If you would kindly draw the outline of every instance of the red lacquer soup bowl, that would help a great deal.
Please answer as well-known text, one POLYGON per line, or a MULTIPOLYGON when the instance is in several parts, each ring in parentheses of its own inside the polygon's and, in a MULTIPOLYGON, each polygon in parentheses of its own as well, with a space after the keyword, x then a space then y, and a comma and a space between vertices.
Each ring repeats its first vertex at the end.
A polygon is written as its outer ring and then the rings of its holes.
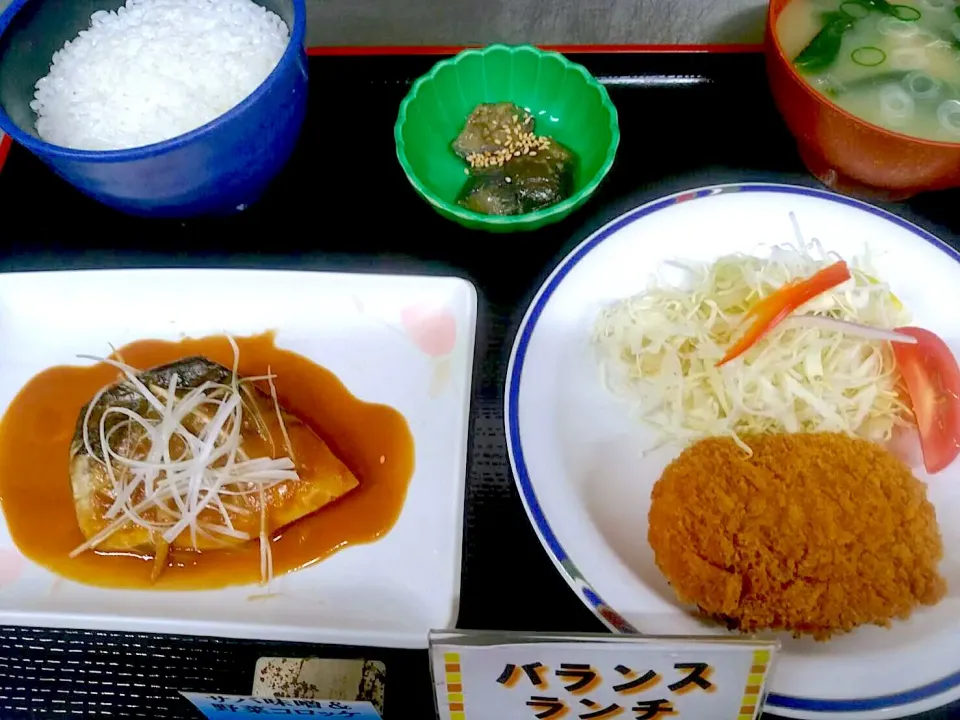
POLYGON ((861 119, 840 108, 807 84, 797 72, 783 50, 776 35, 776 24, 782 10, 792 0, 771 0, 767 17, 765 47, 767 73, 774 100, 787 125, 797 141, 800 154, 809 171, 827 186, 838 191, 874 198, 894 200, 907 198, 919 192, 960 186, 960 143, 948 143, 919 139, 885 129, 861 119))

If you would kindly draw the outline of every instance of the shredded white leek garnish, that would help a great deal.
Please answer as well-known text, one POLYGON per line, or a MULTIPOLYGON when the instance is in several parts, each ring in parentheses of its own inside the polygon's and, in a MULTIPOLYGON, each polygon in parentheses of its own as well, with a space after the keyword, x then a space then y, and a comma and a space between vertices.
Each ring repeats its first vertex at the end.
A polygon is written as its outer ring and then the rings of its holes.
POLYGON ((232 516, 251 514, 243 502, 247 496, 257 495, 260 518, 261 579, 268 586, 273 574, 273 560, 267 528, 267 491, 280 483, 299 480, 291 445, 280 409, 272 374, 242 379, 238 376, 239 348, 233 338, 227 335, 234 355, 230 385, 208 382, 184 392, 177 374, 172 374, 167 387, 149 387, 138 378, 139 370, 112 358, 83 357, 112 365, 122 372, 127 382, 148 402, 150 409, 145 416, 119 405, 106 407, 99 421, 99 453, 94 450, 88 428, 93 409, 110 385, 97 392, 86 410, 82 433, 86 452, 103 466, 112 486, 113 503, 104 515, 111 523, 72 552, 71 557, 94 548, 130 523, 144 528, 167 544, 172 544, 186 531, 197 550, 197 538, 251 540, 250 535, 234 527, 232 516), (248 458, 241 448, 244 407, 252 410, 258 432, 270 434, 255 407, 243 401, 248 382, 267 380, 288 456, 248 458), (113 415, 124 416, 107 430, 107 418, 113 415), (126 433, 124 442, 114 436, 120 432, 126 433))
POLYGON ((272 367, 268 365, 268 371, 267 378, 278 421, 284 441, 284 446, 290 458, 296 463, 296 459, 293 447, 288 434, 285 424, 283 420, 275 385, 273 381, 272 367))
MULTIPOLYGON (((596 322, 594 338, 599 350, 602 380, 612 392, 632 404, 639 418, 659 432, 656 448, 673 441, 685 443, 707 436, 731 436, 749 452, 738 436, 749 433, 832 431, 858 435, 879 442, 886 442, 908 414, 898 395, 899 376, 889 341, 863 337, 864 332, 843 332, 841 323, 784 322, 735 361, 715 367, 739 332, 747 309, 788 282, 804 279, 839 259, 814 240, 806 244, 797 230, 798 243, 775 247, 767 259, 735 254, 708 264, 669 262, 666 270, 682 272, 683 282, 666 283, 659 274, 646 291, 605 308, 596 322)), ((808 303, 796 312, 839 320, 888 331, 910 322, 902 305, 871 269, 869 253, 850 262, 851 280, 808 303)))

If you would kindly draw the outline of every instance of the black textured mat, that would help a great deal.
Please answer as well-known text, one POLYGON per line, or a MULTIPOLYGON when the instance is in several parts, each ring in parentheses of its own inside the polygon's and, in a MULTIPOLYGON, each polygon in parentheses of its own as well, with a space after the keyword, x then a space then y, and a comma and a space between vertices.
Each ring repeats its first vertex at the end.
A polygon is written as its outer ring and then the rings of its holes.
MULTIPOLYGON (((499 236, 468 232, 438 217, 409 187, 395 158, 392 130, 398 106, 412 79, 429 69, 436 57, 312 58, 310 113, 296 156, 262 201, 240 216, 225 220, 183 223, 134 220, 97 206, 69 188, 19 147, 13 149, 0 175, 0 270, 100 267, 258 267, 453 274, 473 279, 481 295, 466 498, 460 628, 592 631, 603 630, 554 569, 527 520, 510 475, 503 434, 502 385, 513 332, 530 298, 555 262, 590 230, 629 207, 669 192, 721 181, 766 180, 814 184, 806 175, 766 90, 762 57, 736 54, 614 54, 576 56, 607 85, 620 114, 622 141, 618 159, 606 183, 587 207, 561 224, 530 234, 499 236), (327 104, 350 107, 350 129, 344 128, 342 111, 324 112, 327 104)), ((324 655, 382 660, 387 666, 386 719, 417 720, 434 716, 426 653, 137 634, 0 627, 0 720, 56 717, 197 718, 176 690, 248 694, 258 657, 324 655)), ((931 194, 894 210, 952 242, 960 229, 960 192, 931 194)), ((960 704, 923 716, 928 720, 960 717, 960 704)))

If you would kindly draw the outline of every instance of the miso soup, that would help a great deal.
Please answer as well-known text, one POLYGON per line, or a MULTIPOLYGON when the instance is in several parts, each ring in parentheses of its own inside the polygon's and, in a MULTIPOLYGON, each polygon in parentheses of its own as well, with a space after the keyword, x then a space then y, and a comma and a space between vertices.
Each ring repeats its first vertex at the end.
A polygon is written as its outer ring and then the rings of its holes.
POLYGON ((884 0, 793 0, 781 11, 775 31, 783 49, 803 78, 815 89, 849 112, 869 122, 894 131, 926 139, 947 142, 960 142, 960 5, 952 0, 904 0, 896 4, 884 0))

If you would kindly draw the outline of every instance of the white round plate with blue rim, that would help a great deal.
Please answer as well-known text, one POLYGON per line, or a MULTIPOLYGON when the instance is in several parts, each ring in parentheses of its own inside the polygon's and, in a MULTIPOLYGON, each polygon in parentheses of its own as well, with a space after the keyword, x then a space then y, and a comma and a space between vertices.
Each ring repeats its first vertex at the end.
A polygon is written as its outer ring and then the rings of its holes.
MULTIPOLYGON (((912 313, 913 323, 936 331, 960 356, 960 254, 924 230, 868 204, 815 189, 759 183, 715 186, 669 196, 633 210, 601 228, 568 255, 540 288, 520 327, 509 364, 505 403, 508 445, 513 471, 529 516, 549 556, 577 594, 612 631, 665 635, 726 634, 727 630, 705 626, 680 605, 657 568, 646 538, 650 491, 665 466, 681 449, 673 446, 642 457, 639 449, 652 445, 650 431, 630 417, 630 409, 603 388, 589 336, 601 306, 641 291, 663 260, 680 259, 709 261, 732 251, 761 255, 774 245, 795 241, 789 213, 795 213, 805 237, 819 239, 825 248, 850 259, 870 248, 874 267, 912 313)), ((936 606, 922 609, 888 629, 869 626, 824 642, 781 636, 782 645, 765 710, 789 718, 862 720, 900 717, 942 706, 960 697, 960 461, 932 478, 915 468, 937 510, 946 556, 940 569, 949 586, 948 596, 936 606)))

